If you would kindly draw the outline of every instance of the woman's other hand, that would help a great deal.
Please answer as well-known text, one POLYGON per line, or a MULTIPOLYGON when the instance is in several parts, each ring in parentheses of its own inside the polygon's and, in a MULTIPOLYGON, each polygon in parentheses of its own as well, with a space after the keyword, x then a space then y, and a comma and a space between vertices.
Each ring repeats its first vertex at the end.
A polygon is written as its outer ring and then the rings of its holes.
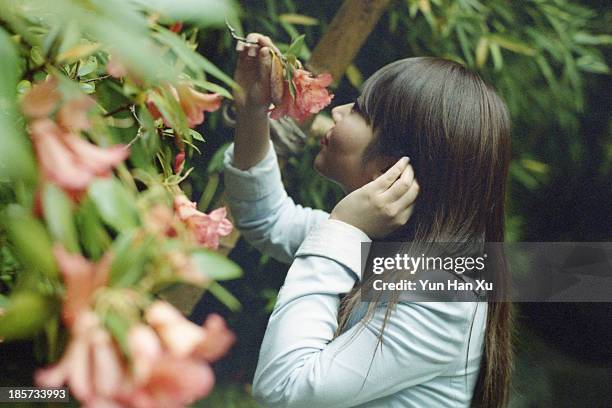
POLYGON ((413 168, 409 163, 409 159, 404 157, 378 178, 349 194, 337 204, 331 213, 330 218, 345 222, 360 229, 372 238, 381 238, 389 234, 407 222, 413 212, 414 206, 419 190, 419 186, 414 176, 413 168))
POLYGON ((245 39, 249 42, 238 41, 236 48, 239 54, 236 68, 234 78, 240 88, 234 92, 235 103, 238 110, 245 110, 262 111, 267 112, 272 99, 271 90, 271 73, 274 62, 270 51, 280 54, 278 50, 274 45, 269 37, 255 33, 250 33, 245 39))

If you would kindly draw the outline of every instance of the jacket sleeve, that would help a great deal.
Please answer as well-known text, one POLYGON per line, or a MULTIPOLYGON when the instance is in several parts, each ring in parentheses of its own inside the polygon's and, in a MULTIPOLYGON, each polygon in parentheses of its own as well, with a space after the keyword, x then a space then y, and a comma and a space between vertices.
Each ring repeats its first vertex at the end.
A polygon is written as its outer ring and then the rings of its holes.
POLYGON ((337 327, 337 317, 341 294, 350 291, 361 275, 360 260, 360 243, 370 239, 360 230, 337 220, 326 220, 312 230, 301 245, 291 266, 268 324, 261 349, 253 384, 253 395, 265 407, 350 407, 380 398, 427 381, 446 372, 459 368, 461 364, 471 316, 476 307, 476 303, 398 303, 386 324, 381 348, 376 349, 385 310, 384 305, 376 311, 372 320, 362 330, 359 323, 332 340, 337 327))
POLYGON ((306 208, 296 204, 287 194, 282 183, 280 171, 272 142, 267 155, 262 161, 245 171, 232 167, 234 148, 234 143, 226 150, 224 158, 224 180, 228 206, 237 226, 247 241, 262 252, 282 262, 291 263, 296 251, 311 228, 329 217, 329 213, 321 210, 306 208))

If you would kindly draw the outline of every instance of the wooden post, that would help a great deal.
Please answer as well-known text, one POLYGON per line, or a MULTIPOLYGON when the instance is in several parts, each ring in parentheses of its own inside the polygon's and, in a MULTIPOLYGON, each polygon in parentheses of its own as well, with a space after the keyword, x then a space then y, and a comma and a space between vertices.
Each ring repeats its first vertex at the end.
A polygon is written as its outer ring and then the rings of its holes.
POLYGON ((309 70, 316 73, 329 72, 333 77, 336 84, 342 77, 368 36, 372 31, 391 0, 345 0, 330 24, 326 32, 313 51, 310 59, 306 65, 309 70))

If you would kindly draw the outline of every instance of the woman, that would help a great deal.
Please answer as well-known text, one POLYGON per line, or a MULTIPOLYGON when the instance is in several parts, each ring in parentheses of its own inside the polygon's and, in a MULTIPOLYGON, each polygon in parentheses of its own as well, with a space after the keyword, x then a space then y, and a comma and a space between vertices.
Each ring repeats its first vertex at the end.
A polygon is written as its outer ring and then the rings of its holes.
POLYGON ((506 405, 511 359, 509 335, 511 322, 509 303, 489 302, 360 302, 360 243, 382 238, 417 242, 438 241, 475 242, 504 240, 504 193, 509 161, 509 118, 504 104, 479 77, 453 62, 435 58, 408 58, 383 67, 368 80, 356 102, 332 109, 334 127, 327 135, 314 164, 318 172, 341 185, 348 194, 330 213, 295 205, 284 190, 269 133, 267 112, 270 101, 270 48, 275 47, 267 37, 252 33, 247 39, 258 45, 242 44, 235 76, 243 91, 236 94, 237 116, 235 143, 225 154, 225 182, 230 207, 240 231, 255 247, 281 261, 292 262, 266 331, 253 384, 254 397, 266 407, 464 407, 468 406, 499 407, 506 405))

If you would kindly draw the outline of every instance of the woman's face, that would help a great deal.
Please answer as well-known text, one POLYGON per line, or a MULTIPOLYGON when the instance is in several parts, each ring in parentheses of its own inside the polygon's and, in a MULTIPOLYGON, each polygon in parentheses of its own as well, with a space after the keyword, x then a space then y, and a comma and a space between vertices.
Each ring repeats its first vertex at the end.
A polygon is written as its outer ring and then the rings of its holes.
POLYGON ((314 167, 320 174, 339 184, 346 192, 350 192, 370 182, 376 175, 376 171, 371 163, 364 165, 362 161, 363 154, 374 137, 374 132, 359 112, 359 108, 354 103, 350 103, 332 108, 332 118, 335 124, 321 140, 321 150, 315 158, 314 167))

